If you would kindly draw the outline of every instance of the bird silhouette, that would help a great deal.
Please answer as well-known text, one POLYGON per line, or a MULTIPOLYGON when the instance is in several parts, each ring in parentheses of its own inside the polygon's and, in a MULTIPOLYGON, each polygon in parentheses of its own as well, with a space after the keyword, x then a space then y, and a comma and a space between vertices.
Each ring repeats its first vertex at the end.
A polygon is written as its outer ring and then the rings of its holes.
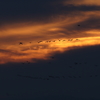
POLYGON ((46 79, 49 80, 49 78, 46 79))
POLYGON ((79 63, 76 62, 73 64, 77 65, 79 63))
POLYGON ((80 26, 79 24, 78 26, 80 26))
POLYGON ((61 78, 58 76, 56 76, 56 78, 61 78))
POLYGON ((67 77, 71 78, 73 77, 69 76, 67 77))
POLYGON ((65 76, 61 76, 64 78, 65 78, 65 76))
POLYGON ((19 45, 24 43, 20 42, 19 45))
POLYGON ((68 66, 71 68, 72 68, 72 66, 68 66))
POLYGON ((27 61, 28 64, 31 64, 29 63, 31 62, 27 61))
POLYGON ((49 77, 54 78, 53 76, 49 76, 49 77))
POLYGON ((76 76, 72 76, 75 78, 76 78, 76 76))
POLYGON ((96 78, 98 75, 95 75, 96 78))
POLYGON ((42 79, 40 76, 38 79, 42 79))
POLYGON ((54 59, 54 57, 50 57, 53 59, 54 59))
POLYGON ((92 77, 92 75, 89 76, 92 77))
POLYGON ((9 96, 9 93, 6 93, 7 96, 9 96))
POLYGON ((94 65, 97 67, 99 65, 94 65))
POLYGON ((17 74, 17 76, 23 76, 18 74, 17 74))

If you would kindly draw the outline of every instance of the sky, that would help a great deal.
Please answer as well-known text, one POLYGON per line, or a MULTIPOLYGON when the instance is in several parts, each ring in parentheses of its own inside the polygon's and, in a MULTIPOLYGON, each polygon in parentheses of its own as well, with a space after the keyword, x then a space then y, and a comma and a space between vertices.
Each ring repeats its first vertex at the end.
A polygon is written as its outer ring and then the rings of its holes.
POLYGON ((0 72, 1 76, 0 78, 1 82, 0 91, 0 97, 3 100, 22 100, 20 99, 27 100, 41 100, 41 98, 45 100, 56 100, 54 99, 61 100, 81 100, 100 100, 99 92, 100 88, 99 84, 100 84, 99 80, 100 76, 99 72, 100 68, 99 58, 100 56, 100 14, 100 0, 33 0, 35 1, 29 0, 15 0, 17 1, 9 0, 2 0, 0 3, 0 72))

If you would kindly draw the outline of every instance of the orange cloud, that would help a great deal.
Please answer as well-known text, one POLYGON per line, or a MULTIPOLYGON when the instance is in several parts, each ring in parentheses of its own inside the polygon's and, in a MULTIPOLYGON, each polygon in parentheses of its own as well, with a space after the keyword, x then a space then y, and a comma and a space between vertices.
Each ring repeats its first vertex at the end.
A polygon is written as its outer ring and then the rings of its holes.
POLYGON ((99 39, 100 39, 100 35, 99 24, 98 25, 99 21, 100 14, 99 16, 99 11, 95 12, 91 11, 89 12, 80 12, 75 15, 73 13, 73 17, 72 15, 67 16, 66 14, 64 15, 58 16, 50 22, 48 23, 26 23, 28 22, 23 23, 8 25, 3 26, 2 30, 1 28, 0 31, 0 63, 17 62, 25 62, 27 61, 34 62, 37 61, 33 59, 42 59, 46 60, 50 59, 50 55, 51 57, 56 51, 63 52, 64 52, 71 49, 75 49, 75 47, 81 47, 100 44, 99 39), (93 21, 93 23, 92 25, 90 22, 93 21), (22 44, 19 44, 19 42, 22 42, 22 44), (78 24, 81 24, 79 27, 78 24), (96 23, 94 23, 95 22, 96 20, 96 23), (95 17, 95 21, 94 19, 95 17))
POLYGON ((80 5, 98 5, 99 7, 100 3, 100 0, 66 0, 62 3, 65 5, 67 4, 80 5))

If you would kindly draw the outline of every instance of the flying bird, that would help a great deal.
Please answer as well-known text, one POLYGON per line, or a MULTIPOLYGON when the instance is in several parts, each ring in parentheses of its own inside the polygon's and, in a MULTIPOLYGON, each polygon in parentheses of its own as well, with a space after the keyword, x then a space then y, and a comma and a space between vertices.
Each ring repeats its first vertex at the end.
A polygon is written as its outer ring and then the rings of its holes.
POLYGON ((9 93, 6 93, 7 96, 9 96, 9 93))
POLYGON ((21 41, 19 44, 23 44, 21 41))
POLYGON ((72 68, 72 66, 68 66, 71 68, 72 68))
POLYGON ((75 76, 72 77, 77 78, 75 76))
POLYGON ((96 78, 98 75, 95 75, 96 78))
POLYGON ((73 64, 77 65, 79 63, 76 62, 73 64))
POLYGON ((92 75, 89 76, 92 77, 92 75))
POLYGON ((64 76, 61 77, 66 78, 64 76))
POLYGON ((29 63, 31 62, 27 61, 28 64, 31 64, 29 63))
POLYGON ((73 77, 69 76, 67 77, 71 78, 73 77))
POLYGON ((49 76, 49 77, 54 78, 53 76, 49 76))
POLYGON ((54 57, 50 57, 53 59, 54 59, 54 57))
POLYGON ((56 78, 61 78, 58 76, 56 76, 56 78))

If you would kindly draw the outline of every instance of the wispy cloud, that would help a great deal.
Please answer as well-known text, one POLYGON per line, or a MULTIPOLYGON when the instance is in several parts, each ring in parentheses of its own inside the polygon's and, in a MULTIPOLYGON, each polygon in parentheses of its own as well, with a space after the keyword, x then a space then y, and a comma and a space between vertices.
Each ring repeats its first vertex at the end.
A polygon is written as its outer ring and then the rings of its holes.
MULTIPOLYGON (((12 61, 19 62, 28 60, 33 61, 33 59, 44 59, 48 60, 50 56, 52 56, 53 53, 57 51, 64 52, 67 50, 73 49, 77 46, 82 47, 92 45, 96 45, 100 44, 99 40, 100 38, 100 10, 99 1, 94 0, 90 2, 85 0, 81 0, 81 1, 77 0, 73 1, 74 0, 57 0, 59 1, 53 0, 54 1, 50 0, 48 2, 44 0, 41 3, 39 0, 35 2, 29 2, 29 4, 28 5, 26 1, 25 0, 23 6, 21 1, 20 4, 17 1, 16 5, 19 5, 18 7, 16 6, 15 7, 15 2, 12 2, 13 5, 10 6, 10 9, 8 6, 1 11, 3 12, 8 11, 9 16, 8 14, 6 13, 2 13, 1 19, 0 30, 0 50, 1 55, 9 59, 10 60, 5 60, 1 58, 0 59, 1 62, 7 62, 12 61), (19 44, 20 42, 24 43, 20 46, 19 44), (13 17, 13 12, 16 12, 14 16, 13 17), (7 16, 9 17, 5 19, 6 18, 2 16, 7 16), (73 39, 70 42, 69 39, 73 39), (20 7, 20 10, 18 10, 19 8, 20 7), (67 41, 62 41, 65 40, 67 41), (38 42, 41 41, 43 42, 38 42)), ((3 2, 2 2, 2 3, 6 4, 3 2)), ((4 6, 0 7, 3 8, 3 7, 4 6)))

